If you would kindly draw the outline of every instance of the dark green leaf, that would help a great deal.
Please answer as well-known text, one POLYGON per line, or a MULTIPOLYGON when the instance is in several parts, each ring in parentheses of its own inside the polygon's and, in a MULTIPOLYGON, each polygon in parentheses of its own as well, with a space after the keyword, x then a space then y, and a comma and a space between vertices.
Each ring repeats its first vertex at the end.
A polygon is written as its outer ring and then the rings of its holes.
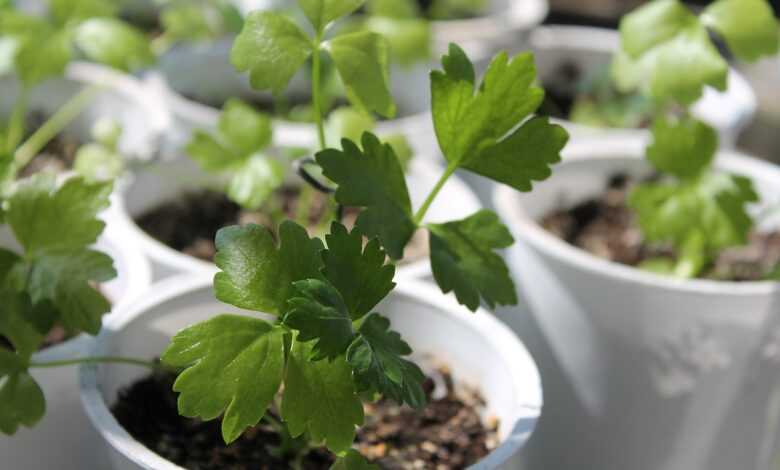
POLYGON ((229 315, 222 315, 185 329, 175 336, 162 356, 162 361, 171 367, 186 368, 175 381, 174 390, 180 393, 178 401, 179 411, 183 416, 211 420, 223 415, 222 422, 222 434, 226 443, 232 443, 247 428, 257 424, 276 395, 283 377, 285 360, 284 341, 284 330, 259 319, 229 315))
POLYGON ((37 351, 53 324, 56 313, 48 302, 37 306, 33 305, 28 295, 14 291, 6 287, 0 290, 3 300, 3 309, 0 318, 0 334, 10 341, 14 348, 21 356, 28 357, 37 351))
POLYGON ((328 247, 323 253, 324 268, 323 272, 332 285, 340 292, 352 320, 357 320, 372 310, 395 286, 393 279, 396 268, 391 264, 385 264, 386 256, 377 239, 370 240, 364 247, 362 234, 355 228, 350 234, 345 227, 335 221, 331 227, 331 233, 325 237, 328 247))
POLYGON ((776 55, 780 47, 780 27, 769 3, 765 0, 719 0, 710 4, 703 13, 701 18, 704 24, 718 31, 725 39, 731 51, 741 60, 749 62, 755 61, 763 57, 776 55))
POLYGON ((353 12, 362 6, 367 0, 298 0, 298 4, 314 27, 316 31, 323 31, 326 26, 332 22, 353 12))
POLYGON ((294 290, 288 302, 288 312, 283 320, 286 325, 298 331, 297 341, 304 342, 312 342, 312 356, 311 360, 316 361, 326 358, 332 359, 343 354, 346 350, 353 338, 352 324, 349 313, 339 292, 331 284, 315 279, 293 282, 294 290))
POLYGON ((338 458, 330 468, 330 470, 379 470, 379 466, 373 464, 369 464, 367 460, 357 451, 351 448, 345 455, 338 458))
POLYGON ((711 164, 718 147, 718 136, 716 131, 705 123, 693 118, 673 119, 661 117, 655 120, 652 131, 653 141, 646 151, 648 160, 662 173, 671 174, 681 178, 690 178, 699 174, 711 164))
POLYGON ((328 149, 318 153, 316 158, 323 170, 324 175, 339 185, 336 195, 337 201, 344 205, 354 207, 365 207, 358 217, 356 225, 361 232, 369 237, 378 237, 390 256, 395 259, 401 259, 403 250, 416 229, 411 210, 411 202, 401 166, 391 146, 381 143, 377 137, 369 133, 364 133, 362 141, 363 152, 351 141, 346 140, 342 142, 343 150, 328 149))
POLYGON ((350 367, 342 357, 332 360, 310 361, 312 353, 310 343, 295 342, 289 357, 282 406, 282 417, 293 437, 301 436, 305 431, 313 442, 323 442, 333 452, 343 452, 349 449, 354 440, 356 432, 355 427, 363 424, 364 417, 362 403, 355 390, 350 367))
POLYGON ((0 347, 0 432, 11 435, 16 433, 20 426, 32 427, 39 422, 45 413, 46 407, 45 399, 42 390, 26 370, 27 364, 15 353, 0 347))
POLYGON ((457 81, 462 81, 475 83, 476 79, 475 71, 472 63, 463 50, 455 44, 450 44, 448 54, 442 57, 442 64, 446 75, 457 81))
POLYGON ((432 224, 428 227, 431 233, 430 238, 431 263, 433 275, 444 293, 454 291, 459 302, 473 311, 480 306, 480 296, 492 309, 497 305, 513 305, 517 303, 515 287, 504 260, 492 250, 510 247, 514 241, 509 231, 501 222, 494 212, 483 210, 465 219, 443 224, 432 224))
POLYGON ((411 354, 412 350, 407 343, 403 341, 399 333, 390 330, 390 321, 374 312, 364 320, 360 328, 358 337, 354 340, 347 353, 347 360, 352 367, 361 390, 374 390, 393 399, 400 404, 406 403, 413 407, 420 408, 425 405, 426 398, 422 386, 425 376, 418 366, 402 357, 411 354))
POLYGON ((256 225, 223 228, 216 236, 217 254, 214 260, 221 271, 215 277, 214 285, 217 298, 222 301, 241 308, 274 314, 285 313, 286 302, 290 295, 293 282, 306 279, 321 279, 322 262, 320 253, 324 247, 319 239, 310 239, 304 228, 287 220, 279 228, 280 246, 277 248, 270 230, 256 225))
POLYGON ((76 30, 74 41, 78 48, 91 60, 125 71, 133 71, 153 63, 155 59, 149 41, 144 33, 122 21, 114 18, 94 18, 81 23, 76 30))

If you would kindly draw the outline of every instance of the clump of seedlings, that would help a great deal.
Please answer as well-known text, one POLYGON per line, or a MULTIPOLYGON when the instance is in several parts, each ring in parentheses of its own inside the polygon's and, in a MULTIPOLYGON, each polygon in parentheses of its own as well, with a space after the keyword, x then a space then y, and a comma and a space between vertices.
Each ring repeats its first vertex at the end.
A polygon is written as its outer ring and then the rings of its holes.
MULTIPOLYGON (((157 375, 128 389, 123 396, 130 397, 141 389, 172 381, 180 415, 201 420, 180 424, 197 428, 217 419, 224 443, 237 443, 231 454, 247 452, 246 444, 261 435, 266 445, 253 447, 284 465, 301 468, 365 469, 377 467, 369 459, 387 468, 404 468, 411 463, 397 460, 399 455, 467 465, 480 458, 495 444, 495 422, 486 426, 456 402, 478 409, 479 397, 468 393, 454 399, 449 385, 441 398, 418 365, 410 360, 412 349, 375 308, 394 288, 395 264, 403 259, 405 247, 417 232, 429 231, 431 268, 443 293, 453 292, 458 301, 470 309, 517 303, 516 292, 508 268, 496 250, 511 246, 513 238, 494 212, 482 210, 462 220, 433 224, 425 220, 429 208, 452 173, 462 168, 525 192, 530 190, 533 182, 548 178, 569 136, 546 118, 532 117, 545 93, 534 85, 536 76, 532 54, 497 54, 481 82, 477 82, 473 65, 463 51, 453 44, 442 60, 443 70, 431 72, 434 128, 447 166, 422 206, 413 209, 401 164, 393 147, 366 131, 358 142, 343 138, 339 148, 326 148, 325 126, 319 111, 318 125, 321 148, 314 159, 324 177, 337 187, 333 197, 338 205, 361 210, 351 231, 336 218, 323 238, 311 237, 303 225, 287 220, 274 231, 256 224, 223 228, 217 235, 215 290, 218 300, 243 309, 271 315, 272 319, 222 314, 177 333, 161 356, 162 365, 148 361, 157 375), (417 422, 415 417, 436 409, 451 410, 435 412, 442 434, 447 423, 475 433, 454 438, 455 445, 442 449, 439 442, 409 442, 399 429, 380 439, 386 448, 377 448, 377 432, 388 433, 382 423, 388 413, 403 416, 400 424, 417 422), (359 434, 360 448, 366 456, 353 447, 359 434), (475 440, 460 447, 464 438, 475 440)), ((324 40, 328 26, 362 6, 363 0, 300 0, 299 4, 314 30, 313 39, 285 16, 267 12, 250 14, 233 50, 233 60, 239 69, 249 71, 256 88, 282 90, 307 57, 313 54, 314 104, 321 111, 316 85, 321 52, 330 53, 354 104, 389 115, 395 109, 387 88, 385 45, 379 35, 364 31, 324 40)), ((32 426, 41 416, 31 412, 25 397, 18 396, 14 412, 17 422, 32 426)), ((170 458, 197 459, 192 452, 182 453, 172 437, 160 452, 170 458)), ((142 362, 135 359, 90 357, 79 362, 142 362)), ((113 410, 121 417, 125 401, 120 400, 113 410)), ((22 375, 31 364, 23 363, 13 370, 22 375)), ((197 430, 198 442, 213 438, 197 430)), ((452 380, 445 369, 437 381, 452 380)), ((232 150, 224 148, 224 158, 231 158, 232 150)), ((145 442, 145 427, 137 435, 145 442)))
POLYGON ((646 157, 655 173, 649 180, 628 181, 616 174, 604 198, 586 202, 575 208, 548 216, 544 224, 558 235, 597 255, 667 275, 685 278, 703 277, 728 280, 761 280, 773 276, 780 257, 779 235, 755 233, 755 220, 747 208, 760 199, 750 179, 716 170, 712 164, 718 147, 718 135, 710 125, 691 116, 689 107, 701 96, 705 85, 722 91, 728 87, 728 65, 712 42, 711 34, 719 35, 737 59, 752 61, 778 52, 780 29, 769 5, 763 0, 738 1, 717 0, 697 16, 678 0, 657 0, 626 16, 619 27, 623 44, 613 63, 612 76, 619 90, 639 89, 659 104, 652 126, 652 141, 646 149, 646 157), (749 242, 751 249, 739 250, 749 242))

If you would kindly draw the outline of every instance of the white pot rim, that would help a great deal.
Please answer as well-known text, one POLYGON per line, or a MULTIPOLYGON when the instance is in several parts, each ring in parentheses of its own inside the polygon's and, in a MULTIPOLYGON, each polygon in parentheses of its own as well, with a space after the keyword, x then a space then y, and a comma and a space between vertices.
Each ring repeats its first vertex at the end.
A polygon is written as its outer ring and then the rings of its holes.
MULTIPOLYGON (((757 99, 753 90, 746 78, 734 68, 729 67, 728 88, 726 92, 719 92, 706 86, 704 95, 694 106, 693 113, 710 122, 719 129, 743 129, 752 119, 758 108, 757 99), (712 112, 713 106, 705 106, 710 96, 719 96, 721 100, 730 102, 734 112, 716 119, 712 112)), ((545 25, 534 29, 531 33, 529 41, 530 50, 540 52, 552 49, 565 49, 573 52, 582 51, 596 51, 611 55, 620 47, 620 36, 618 31, 612 29, 588 26, 560 25, 545 25)), ((636 129, 626 128, 606 129, 596 128, 575 123, 565 120, 553 119, 560 123, 565 123, 566 127, 580 134, 594 134, 608 132, 626 137, 646 137, 650 132, 646 129, 636 129)))
MULTIPOLYGON (((771 281, 739 282, 720 281, 696 279, 686 280, 667 277, 599 258, 556 237, 543 228, 522 208, 517 192, 510 188, 501 185, 494 193, 494 202, 500 213, 509 223, 514 235, 537 250, 563 263, 576 266, 579 270, 593 274, 612 278, 616 284, 631 283, 689 293, 706 294, 721 294, 726 291, 731 295, 748 297, 770 295, 777 291, 778 283, 771 281)), ((603 146, 601 141, 576 144, 566 149, 567 158, 558 166, 582 165, 595 160, 638 160, 643 158, 642 147, 636 140, 612 139, 603 146)), ((723 151, 718 154, 715 164, 719 169, 749 176, 754 179, 772 181, 775 186, 780 187, 780 169, 769 163, 758 160, 735 151, 723 151)))
MULTIPOLYGON (((454 321, 465 323, 490 339, 502 357, 511 358, 513 363, 523 365, 511 369, 513 386, 519 391, 517 403, 518 415, 514 428, 501 445, 472 468, 497 468, 518 452, 530 436, 541 413, 542 403, 541 378, 534 362, 526 348, 510 329, 492 315, 481 309, 474 313, 464 312, 452 296, 444 296, 434 287, 422 281, 405 280, 398 284, 394 292, 432 306, 449 316, 454 321), (533 390, 528 389, 528 384, 533 384, 533 390)), ((103 437, 111 445, 143 468, 151 470, 183 470, 137 442, 115 419, 99 390, 97 380, 97 365, 82 365, 79 372, 82 403, 89 418, 103 437)), ((212 285, 212 277, 201 274, 172 277, 156 284, 144 298, 111 318, 92 346, 92 354, 103 354, 113 335, 149 308, 194 290, 206 288, 212 285)))
POLYGON ((131 101, 137 103, 145 109, 145 126, 150 128, 154 137, 160 139, 171 126, 171 116, 167 107, 156 98, 143 83, 134 77, 103 65, 85 62, 72 62, 66 69, 65 78, 86 84, 97 85, 102 84, 112 91, 126 97, 131 101))
MULTIPOLYGON (((218 270, 215 264, 183 253, 168 246, 147 233, 137 225, 127 208, 125 196, 123 191, 118 191, 112 197, 114 198, 111 209, 107 215, 110 225, 119 233, 125 234, 129 238, 136 241, 142 252, 146 254, 152 261, 185 273, 204 273, 215 274, 218 270)), ((428 258, 397 266, 397 275, 401 278, 423 278, 431 275, 431 269, 428 258)), ((413 171, 420 174, 423 178, 434 181, 440 177, 439 167, 424 156, 418 155, 412 161, 413 171)), ((448 181, 446 191, 460 193, 461 200, 465 201, 473 207, 480 207, 479 201, 466 184, 456 176, 452 176, 448 181)))
POLYGON ((434 36, 438 38, 473 37, 478 37, 502 32, 501 25, 506 25, 506 29, 521 31, 529 30, 540 24, 549 13, 549 3, 545 0, 510 0, 509 8, 504 11, 474 18, 450 20, 438 20, 432 22, 434 36))

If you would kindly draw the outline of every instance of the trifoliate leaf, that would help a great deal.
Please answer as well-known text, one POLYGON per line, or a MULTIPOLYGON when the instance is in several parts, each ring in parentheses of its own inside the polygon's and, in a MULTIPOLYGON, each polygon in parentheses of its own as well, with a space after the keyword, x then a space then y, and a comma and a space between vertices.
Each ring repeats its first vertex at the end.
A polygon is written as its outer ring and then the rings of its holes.
POLYGON ((312 355, 311 360, 316 361, 326 358, 332 359, 344 354, 353 337, 352 323, 346 306, 338 290, 327 282, 315 279, 293 282, 293 292, 288 302, 288 312, 283 320, 286 325, 298 331, 297 341, 304 342, 312 342, 312 355))
POLYGON ((532 54, 521 54, 510 60, 505 53, 498 54, 489 66, 482 83, 476 90, 473 81, 473 67, 463 51, 451 44, 450 54, 442 59, 446 70, 432 72, 431 79, 434 123, 439 144, 451 168, 461 167, 524 191, 530 190, 532 181, 546 179, 550 174, 550 165, 560 160, 560 152, 568 139, 568 134, 559 126, 550 124, 547 118, 532 119, 518 127, 542 102, 544 92, 534 85, 536 74, 532 54))
POLYGON ((92 18, 103 17, 113 17, 119 12, 119 3, 114 0, 49 0, 49 12, 54 21, 61 26, 65 26, 69 23, 75 23, 92 18))
POLYGON ((124 168, 124 161, 122 155, 110 148, 98 143, 92 143, 81 146, 77 152, 74 164, 74 170, 88 182, 93 183, 104 181, 110 181, 118 177, 122 172, 124 168))
POLYGON ((112 259, 106 254, 91 250, 79 249, 56 252, 48 252, 34 257, 28 280, 28 290, 32 299, 35 304, 48 300, 56 306, 59 313, 59 320, 65 328, 74 331, 85 331, 94 335, 100 331, 102 316, 110 311, 111 303, 92 285, 113 279, 116 275, 112 259))
POLYGON ((24 426, 30 428, 37 424, 45 414, 46 406, 44 395, 39 386, 26 370, 27 366, 26 362, 16 353, 0 347, 0 432, 11 435, 16 433, 20 426, 24 426))
POLYGON ((39 174, 20 182, 8 200, 7 222, 12 229, 17 239, 24 247, 28 256, 34 256, 45 252, 54 251, 58 252, 83 248, 94 243, 106 224, 97 218, 98 214, 109 206, 109 196, 112 190, 111 183, 87 183, 80 177, 69 178, 61 187, 57 188, 53 176, 49 175, 39 174))
POLYGON ((332 360, 311 361, 311 343, 294 342, 288 359, 286 379, 282 403, 282 417, 293 437, 301 436, 305 431, 313 442, 324 442, 328 449, 336 453, 348 450, 353 443, 356 433, 356 427, 363 424, 364 416, 362 403, 356 392, 352 378, 352 371, 343 356, 332 360))
POLYGON ((334 222, 331 227, 331 233, 325 237, 328 247, 322 254, 324 265, 323 274, 341 294, 352 320, 356 320, 364 316, 392 291, 395 285, 393 281, 395 267, 391 264, 385 264, 386 256, 377 239, 370 240, 364 247, 362 234, 355 228, 351 233, 340 223, 334 222))
POLYGON ((125 71, 133 71, 153 63, 155 59, 148 38, 141 31, 120 20, 113 18, 93 18, 81 23, 76 30, 74 40, 77 47, 91 60, 125 71))
POLYGON ((250 72, 250 81, 253 87, 259 90, 270 90, 279 93, 285 89, 292 78, 313 51, 312 43, 300 27, 290 19, 280 13, 255 11, 247 16, 242 31, 235 40, 231 54, 231 60, 236 69, 242 72, 250 72))
POLYGON ((753 224, 752 219, 747 212, 747 204, 758 201, 758 196, 748 178, 720 173, 704 173, 697 178, 680 182, 645 183, 635 188, 629 198, 629 206, 636 211, 640 227, 645 238, 651 242, 669 242, 678 247, 682 246, 689 237, 692 231, 698 231, 706 235, 707 252, 716 252, 726 247, 744 244, 753 224))
POLYGON ((425 377, 417 365, 403 358, 411 354, 412 350, 397 332, 390 330, 390 321, 377 313, 373 313, 364 320, 360 328, 358 337, 354 340, 347 353, 347 360, 354 370, 356 380, 361 391, 374 390, 393 399, 399 404, 405 403, 417 408, 425 406, 426 397, 422 387, 425 377))
POLYGON ((261 207, 267 200, 270 195, 284 183, 285 169, 280 162, 261 154, 257 154, 246 160, 242 166, 235 168, 227 189, 227 195, 233 201, 250 210, 255 210, 261 207))
POLYGON ((453 291, 459 302, 473 311, 480 306, 480 298, 492 308, 496 305, 513 305, 517 303, 516 291, 507 266, 501 257, 492 250, 510 247, 514 241, 509 231, 501 222, 496 214, 487 210, 482 210, 465 219, 443 224, 430 224, 430 255, 433 275, 443 292, 447 293, 453 291))
POLYGON ((369 464, 367 460, 357 451, 351 448, 345 455, 338 458, 330 468, 330 470, 379 470, 379 466, 373 464, 369 464))
POLYGON ((754 62, 762 57, 776 55, 780 47, 780 26, 769 3, 765 0, 719 0, 710 4, 703 12, 701 18, 703 23, 719 32, 725 39, 731 51, 741 60, 748 62, 754 62))
POLYGON ((673 99, 683 104, 690 104, 701 97, 704 86, 711 86, 722 91, 727 87, 728 65, 711 42, 706 29, 686 6, 677 0, 656 0, 636 10, 622 19, 620 27, 622 50, 618 55, 613 70, 613 76, 619 88, 628 91, 642 87, 657 99, 673 99))
POLYGON ((222 315, 185 329, 175 336, 161 358, 164 363, 172 367, 187 368, 178 376, 173 389, 180 393, 178 401, 179 412, 184 416, 209 420, 222 416, 222 435, 227 444, 237 439, 245 429, 258 423, 273 400, 282 381, 285 361, 284 330, 259 319, 230 315, 222 315))
POLYGON ((325 176, 338 184, 338 189, 335 196, 338 202, 346 206, 365 208, 358 217, 356 225, 363 234, 369 237, 378 237, 390 256, 395 259, 401 259, 403 250, 416 229, 412 214, 411 202, 401 166, 391 146, 381 143, 377 137, 369 133, 364 133, 362 141, 363 152, 353 142, 346 140, 342 141, 343 150, 329 149, 319 152, 316 158, 325 176))
POLYGON ((367 0, 298 0, 298 4, 316 31, 323 31, 326 26, 332 22, 353 12, 362 6, 367 0))
POLYGON ((249 225, 242 227, 228 227, 219 231, 216 237, 217 254, 215 258, 216 265, 221 271, 215 276, 214 285, 217 298, 222 301, 241 308, 272 314, 278 314, 286 312, 286 303, 292 291, 292 282, 307 279, 323 279, 320 270, 322 266, 321 253, 323 246, 319 239, 310 239, 304 228, 290 221, 284 221, 279 228, 279 236, 280 243, 278 249, 270 230, 256 225, 249 225))
POLYGON ((381 35, 371 32, 357 32, 338 36, 326 43, 326 47, 330 54, 341 78, 348 97, 353 104, 360 108, 375 112, 388 118, 395 116, 396 108, 390 91, 388 65, 388 54, 386 41, 381 35))
POLYGON ((710 165, 718 148, 718 136, 716 131, 705 123, 694 118, 670 119, 672 118, 659 117, 655 122, 652 130, 653 142, 646 150, 648 160, 662 173, 674 175, 681 178, 689 178, 697 175, 710 165))

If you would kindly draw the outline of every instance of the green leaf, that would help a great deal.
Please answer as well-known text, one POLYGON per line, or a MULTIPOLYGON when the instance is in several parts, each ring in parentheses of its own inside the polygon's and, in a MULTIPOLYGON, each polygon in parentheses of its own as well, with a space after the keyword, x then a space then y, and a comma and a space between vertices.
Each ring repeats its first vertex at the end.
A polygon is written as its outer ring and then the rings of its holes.
POLYGON ((85 331, 93 335, 100 331, 102 316, 110 311, 110 302, 92 285, 113 279, 116 275, 112 260, 107 254, 84 249, 57 252, 49 252, 35 257, 29 272, 28 289, 33 302, 37 304, 46 300, 51 301, 57 308, 60 314, 59 320, 65 328, 74 331, 85 331))
POLYGON ((367 0, 298 0, 298 4, 317 32, 322 32, 328 24, 355 11, 364 4, 367 0))
POLYGON ((184 416, 209 420, 222 416, 222 435, 227 444, 237 439, 245 429, 258 423, 273 400, 282 381, 285 361, 284 330, 259 319, 232 315, 222 315, 183 330, 175 336, 161 358, 164 363, 172 367, 187 369, 178 376, 173 389, 180 393, 178 401, 179 412, 184 416))
POLYGON ((241 308, 272 314, 278 314, 286 312, 286 303, 292 291, 292 282, 307 279, 321 279, 322 262, 320 253, 324 247, 319 239, 310 239, 304 228, 290 221, 284 221, 279 228, 279 236, 280 244, 278 249, 270 230, 256 225, 249 225, 242 227, 227 227, 219 231, 216 238, 217 253, 215 260, 217 266, 221 271, 215 275, 214 286, 217 298, 222 301, 241 308))
POLYGON ((259 154, 250 158, 240 167, 235 169, 235 173, 231 179, 227 191, 228 198, 250 210, 257 210, 265 203, 270 195, 284 183, 285 169, 282 164, 264 155, 259 154))
POLYGON ((375 122, 369 114, 350 107, 342 107, 333 111, 329 114, 325 124, 326 142, 329 147, 335 147, 339 145, 342 139, 348 139, 355 142, 359 142, 364 132, 368 132, 373 130, 375 126, 375 122))
POLYGON ((769 3, 765 0, 719 0, 710 4, 702 14, 701 18, 703 23, 719 32, 725 39, 731 51, 741 60, 748 62, 754 62, 762 57, 776 55, 780 47, 780 27, 769 3))
POLYGON ((330 53, 344 85, 347 95, 352 103, 357 107, 375 112, 387 118, 395 116, 396 108, 390 90, 389 80, 387 43, 381 35, 371 32, 357 32, 338 36, 327 43, 326 48, 330 53))
POLYGON ((646 151, 648 160, 662 173, 674 175, 681 178, 691 178, 699 174, 710 165, 718 148, 718 136, 716 131, 705 123, 694 118, 670 119, 672 118, 658 117, 655 122, 652 129, 653 141, 646 151))
POLYGON ((72 57, 71 42, 71 35, 69 31, 48 31, 35 38, 27 38, 21 41, 16 54, 15 62, 16 70, 21 80, 28 86, 33 86, 50 78, 57 77, 63 75, 66 67, 72 57))
POLYGON ((329 283, 314 279, 293 282, 294 291, 288 302, 289 308, 283 322, 288 326, 298 331, 297 341, 304 342, 313 342, 311 360, 318 361, 327 358, 332 359, 343 354, 346 350, 353 338, 352 324, 349 313, 338 290, 329 283))
POLYGON ((523 191, 530 191, 532 181, 546 179, 550 174, 550 166, 560 160, 560 151, 568 141, 568 134, 559 126, 550 124, 547 118, 533 118, 518 127, 542 103, 543 91, 535 83, 536 73, 532 54, 520 54, 511 60, 502 52, 493 59, 482 83, 476 90, 473 81, 473 67, 463 51, 453 44, 449 54, 441 59, 446 70, 432 72, 431 79, 434 123, 439 144, 451 168, 461 167, 523 191))
POLYGON ((420 409, 425 405, 426 397, 422 387, 425 377, 417 365, 403 358, 412 353, 412 349, 402 339, 399 333, 391 330, 389 320, 373 312, 364 321, 359 330, 360 335, 354 340, 347 353, 347 360, 352 367, 361 390, 375 390, 393 399, 400 404, 406 403, 420 409))
POLYGON ((331 232, 326 237, 328 249, 322 253, 324 264, 323 274, 341 294, 352 320, 356 320, 364 316, 392 291, 395 286, 393 279, 396 268, 391 264, 385 264, 386 256, 377 239, 370 240, 364 247, 362 234, 356 228, 350 232, 340 223, 334 222, 331 227, 331 232))
POLYGON ((409 19, 418 17, 421 13, 418 4, 416 0, 369 0, 366 5, 366 10, 370 15, 384 17, 400 19, 409 19))
POLYGON ((116 15, 119 11, 119 5, 117 1, 113 0, 49 0, 49 13, 58 25, 63 26, 92 18, 101 17, 111 17, 116 15))
POLYGON ((0 317, 0 334, 8 339, 20 356, 29 357, 37 351, 53 324, 55 313, 50 304, 42 304, 37 307, 33 306, 29 296, 24 293, 15 292, 9 288, 5 287, 0 290, 3 300, 3 313, 0 317))
POLYGON ((352 370, 343 357, 332 360, 310 361, 312 347, 310 343, 295 342, 288 359, 287 370, 282 406, 282 417, 293 437, 301 436, 306 431, 311 441, 318 443, 324 441, 327 448, 336 453, 347 451, 353 443, 356 433, 355 427, 363 424, 364 417, 362 403, 355 390, 352 378, 352 370))
POLYGON ((271 90, 277 93, 282 92, 313 51, 312 43, 303 31, 290 19, 280 13, 256 11, 248 15, 241 33, 235 40, 231 54, 231 60, 235 68, 241 72, 250 72, 250 81, 253 87, 259 90, 271 90))
POLYGON ((474 311, 480 306, 480 298, 492 308, 496 305, 513 305, 517 303, 515 287, 504 260, 492 250, 510 247, 514 242, 513 237, 494 212, 482 210, 467 218, 443 224, 429 224, 432 274, 444 293, 453 291, 459 302, 474 311))
POLYGON ((379 470, 379 466, 373 464, 369 464, 367 460, 357 451, 351 448, 345 455, 338 458, 330 468, 330 470, 379 470))
POLYGON ((91 60, 125 71, 133 71, 153 63, 155 59, 149 40, 141 31, 115 18, 93 18, 80 24, 76 30, 74 40, 77 47, 91 60))
POLYGON ((103 230, 105 223, 97 218, 98 214, 109 206, 109 196, 112 190, 112 183, 87 183, 80 177, 69 178, 61 187, 57 188, 52 175, 36 175, 19 183, 8 200, 7 220, 18 240, 24 247, 29 257, 51 251, 63 251, 83 248, 94 243, 103 230))
POLYGON ((635 188, 629 196, 629 206, 636 211, 639 225, 645 238, 651 242, 670 242, 676 247, 682 246, 695 230, 706 235, 706 250, 711 253, 728 247, 745 244, 754 223, 747 211, 747 204, 758 201, 758 196, 747 178, 721 173, 704 173, 697 178, 678 182, 646 183, 635 188))
POLYGON ((613 76, 619 88, 625 92, 641 87, 656 99, 672 99, 683 104, 691 104, 701 97, 704 86, 711 86, 721 91, 727 88, 728 65, 711 42, 707 30, 688 9, 677 0, 656 0, 624 17, 620 26, 622 52, 618 54, 613 70, 613 76))
POLYGON ((77 152, 74 164, 74 170, 80 175, 89 183, 94 183, 106 181, 110 181, 118 177, 124 169, 124 161, 122 155, 108 147, 104 145, 96 143, 92 143, 81 146, 77 152))
POLYGON ((335 197, 340 204, 353 207, 366 207, 357 218, 356 225, 361 232, 368 237, 378 237, 390 256, 395 259, 401 259, 403 250, 417 228, 412 217, 411 202, 401 166, 391 146, 381 143, 377 137, 369 133, 364 133, 362 141, 363 152, 351 141, 346 140, 342 142, 343 150, 329 149, 319 152, 316 158, 325 176, 339 185, 335 197))
POLYGON ((271 143, 272 135, 272 124, 270 116, 257 110, 237 99, 229 99, 225 105, 218 124, 218 132, 224 143, 235 155, 240 155, 245 158, 268 147, 271 143))
POLYGON ((408 19, 403 19, 375 16, 367 19, 364 26, 368 30, 381 35, 387 40, 391 61, 405 65, 409 65, 419 62, 427 62, 431 56, 432 33, 430 23, 423 19, 414 18, 408 19))
POLYGON ((27 364, 16 353, 0 348, 0 432, 10 435, 15 434, 21 425, 30 428, 39 422, 45 414, 46 406, 45 400, 42 390, 26 370, 27 364))
POLYGON ((171 41, 193 41, 217 39, 231 32, 236 33, 240 32, 243 22, 241 14, 235 6, 221 2, 200 2, 196 3, 176 3, 168 4, 160 15, 160 19, 167 39, 171 41))

